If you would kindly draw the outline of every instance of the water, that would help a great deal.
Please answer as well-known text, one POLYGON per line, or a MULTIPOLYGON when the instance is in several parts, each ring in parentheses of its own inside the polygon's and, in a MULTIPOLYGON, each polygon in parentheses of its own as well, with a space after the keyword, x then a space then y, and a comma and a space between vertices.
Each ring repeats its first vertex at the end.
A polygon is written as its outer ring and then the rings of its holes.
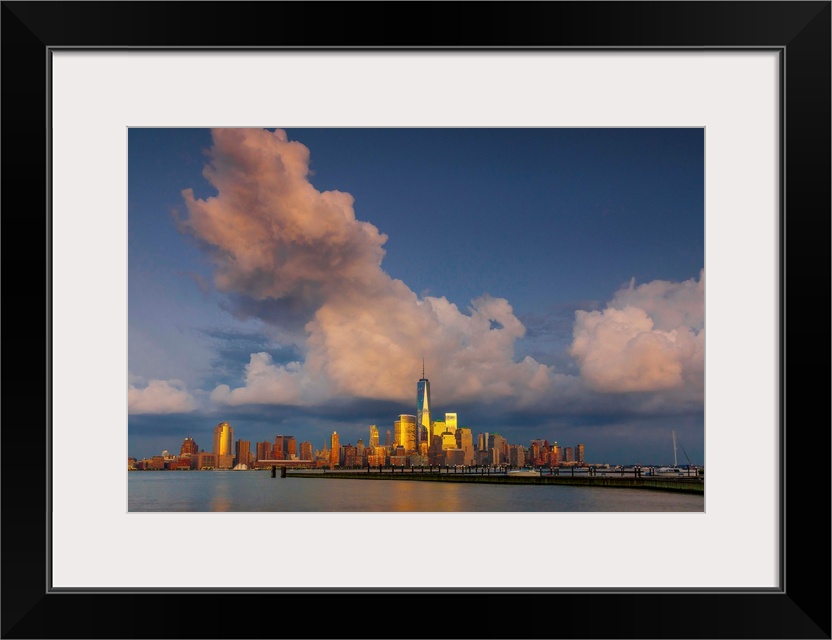
POLYGON ((272 478, 268 471, 167 471, 147 472, 128 472, 128 511, 134 512, 493 512, 704 512, 704 495, 637 489, 551 485, 506 485, 386 480, 339 480, 307 478, 272 478))

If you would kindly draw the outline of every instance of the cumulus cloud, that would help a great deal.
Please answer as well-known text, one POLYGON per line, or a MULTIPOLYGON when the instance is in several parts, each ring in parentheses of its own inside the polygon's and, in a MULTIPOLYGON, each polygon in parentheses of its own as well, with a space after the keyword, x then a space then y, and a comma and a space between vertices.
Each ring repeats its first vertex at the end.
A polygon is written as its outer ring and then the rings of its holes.
POLYGON ((250 129, 217 129, 212 132, 213 143, 203 175, 218 191, 216 198, 196 199, 191 188, 182 191, 190 217, 180 222, 181 228, 202 241, 213 257, 215 286, 221 291, 243 295, 253 300, 282 300, 284 309, 313 310, 337 290, 345 287, 350 289, 377 284, 386 236, 370 223, 355 220, 352 195, 336 191, 318 192, 308 180, 309 150, 301 143, 288 140, 285 132, 250 129))
POLYGON ((576 312, 570 354, 579 365, 580 375, 564 375, 528 356, 518 360, 515 347, 527 332, 507 300, 483 294, 462 309, 444 297, 417 294, 403 282, 390 277, 382 268, 386 236, 370 223, 357 220, 351 195, 335 191, 318 191, 309 181, 309 150, 279 130, 214 129, 213 142, 204 176, 217 190, 216 196, 198 200, 191 189, 183 191, 189 217, 180 221, 180 228, 198 239, 214 260, 214 285, 234 302, 236 313, 285 329, 295 323, 303 328, 300 359, 287 364, 275 363, 266 351, 251 352, 241 386, 218 385, 211 394, 212 401, 223 405, 262 404, 311 405, 342 397, 412 402, 424 357, 436 404, 442 396, 455 402, 500 403, 503 409, 518 410, 533 406, 562 407, 573 401, 587 402, 588 393, 661 392, 692 388, 701 394, 704 350, 703 278, 681 283, 657 281, 620 290, 604 310, 576 312))
POLYGON ((360 397, 378 399, 410 400, 422 357, 426 360, 433 385, 457 399, 525 397, 551 385, 551 370, 530 358, 514 362, 514 345, 526 332, 507 300, 483 295, 463 311, 443 297, 420 297, 402 282, 390 277, 381 267, 387 237, 373 225, 356 219, 351 195, 342 192, 316 190, 309 181, 309 150, 279 130, 215 129, 209 163, 203 174, 217 190, 216 196, 198 200, 190 189, 183 192, 189 216, 180 227, 203 242, 215 262, 215 286, 241 300, 237 308, 268 322, 293 314, 307 314, 304 361, 285 365, 274 364, 266 353, 253 353, 246 368, 244 386, 233 389, 222 384, 210 396, 219 403, 266 403, 309 404, 327 397, 360 397))
POLYGON ((144 386, 140 381, 133 379, 129 385, 128 392, 128 413, 132 415, 143 414, 159 414, 186 413, 196 409, 196 402, 194 398, 187 390, 183 382, 178 380, 151 380, 144 386))
POLYGON ((700 396, 704 386, 704 271, 698 281, 693 279, 679 283, 655 281, 635 287, 634 283, 617 293, 606 309, 599 311, 576 311, 573 340, 570 352, 580 365, 580 374, 590 388, 603 392, 646 392, 685 389, 700 396))

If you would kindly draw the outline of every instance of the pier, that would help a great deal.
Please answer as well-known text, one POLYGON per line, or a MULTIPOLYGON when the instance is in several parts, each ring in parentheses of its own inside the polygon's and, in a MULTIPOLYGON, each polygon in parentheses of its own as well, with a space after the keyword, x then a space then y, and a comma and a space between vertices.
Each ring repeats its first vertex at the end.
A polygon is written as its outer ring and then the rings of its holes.
POLYGON ((704 478, 695 476, 683 476, 675 477, 623 475, 612 472, 600 475, 585 473, 572 475, 568 474, 549 474, 547 470, 540 472, 511 473, 507 471, 483 468, 476 469, 472 468, 458 469, 453 467, 431 468, 400 468, 390 468, 341 471, 337 470, 307 471, 292 470, 280 477, 289 479, 368 480, 473 483, 490 484, 541 485, 554 485, 585 486, 676 491, 704 494, 704 478))

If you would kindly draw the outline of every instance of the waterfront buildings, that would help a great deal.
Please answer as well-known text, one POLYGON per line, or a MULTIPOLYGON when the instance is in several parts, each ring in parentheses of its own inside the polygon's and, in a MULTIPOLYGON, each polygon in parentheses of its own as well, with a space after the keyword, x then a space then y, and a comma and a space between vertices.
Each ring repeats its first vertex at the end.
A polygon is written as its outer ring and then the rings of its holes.
POLYGON ((233 429, 228 422, 221 422, 214 428, 213 441, 213 448, 212 452, 215 457, 215 464, 217 468, 225 469, 229 469, 233 467, 234 454, 233 450, 234 434, 233 429))
POLYGON ((248 468, 268 468, 274 466, 288 466, 328 468, 355 468, 387 466, 444 466, 465 465, 525 467, 586 466, 584 444, 561 448, 556 441, 537 439, 531 441, 528 448, 518 444, 511 444, 499 434, 486 432, 477 434, 476 446, 471 428, 460 426, 457 412, 444 412, 444 420, 431 421, 430 383, 425 376, 423 363, 422 377, 417 384, 416 414, 400 414, 394 424, 393 434, 387 429, 384 446, 380 444, 378 424, 369 425, 369 437, 367 446, 360 437, 355 445, 341 443, 337 432, 333 432, 329 441, 321 450, 313 451, 312 443, 307 441, 300 443, 299 451, 294 435, 277 435, 273 441, 256 442, 256 454, 252 455, 250 440, 237 440, 233 454, 231 449, 235 432, 227 421, 214 426, 212 452, 199 451, 196 443, 190 435, 183 440, 178 457, 165 451, 163 455, 141 460, 128 459, 128 469, 215 469, 248 468))
POLYGON ((331 437, 330 456, 330 465, 332 469, 340 465, 340 443, 338 433, 334 431, 331 437))
POLYGON ((394 424, 394 435, 395 445, 403 447, 406 453, 414 453, 418 451, 417 444, 417 423, 418 419, 417 415, 407 414, 400 414, 398 419, 394 424))
POLYGON ((191 436, 185 438, 180 448, 180 455, 193 455, 198 453, 198 448, 197 444, 191 436))
POLYGON ((237 439, 235 449, 235 465, 244 465, 248 466, 251 462, 251 445, 250 441, 238 440, 237 439))
POLYGON ((268 460, 272 459, 272 447, 270 441, 264 441, 262 442, 257 442, 256 447, 256 460, 268 460))

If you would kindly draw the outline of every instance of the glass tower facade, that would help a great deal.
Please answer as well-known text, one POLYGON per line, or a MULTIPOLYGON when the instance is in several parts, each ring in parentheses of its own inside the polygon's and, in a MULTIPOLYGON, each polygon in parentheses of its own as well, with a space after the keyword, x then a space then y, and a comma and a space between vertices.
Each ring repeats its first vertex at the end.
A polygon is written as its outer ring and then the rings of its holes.
POLYGON ((213 449, 213 453, 218 456, 224 455, 233 456, 233 429, 227 422, 223 422, 214 427, 213 449))
POLYGON ((428 379, 422 377, 417 384, 417 416, 416 443, 417 449, 422 442, 426 442, 430 443, 431 430, 430 407, 430 385, 428 379))

